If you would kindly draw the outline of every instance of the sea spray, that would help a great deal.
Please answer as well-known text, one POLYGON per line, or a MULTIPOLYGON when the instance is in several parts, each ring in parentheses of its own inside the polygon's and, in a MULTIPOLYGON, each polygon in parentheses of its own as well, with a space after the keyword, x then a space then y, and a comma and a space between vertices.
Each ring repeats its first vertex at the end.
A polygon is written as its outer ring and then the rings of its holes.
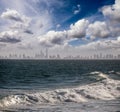
POLYGON ((119 80, 115 80, 108 77, 108 75, 101 72, 100 72, 89 73, 91 74, 97 74, 99 78, 100 77, 104 79, 103 80, 93 83, 77 87, 71 88, 58 89, 49 91, 41 92, 30 93, 20 94, 15 94, 8 96, 5 97, 0 100, 0 108, 1 108, 18 105, 32 105, 37 104, 35 105, 48 104, 52 104, 68 102, 73 102, 78 103, 83 102, 87 102, 91 100, 111 100, 116 99, 120 97, 120 90, 117 88, 120 88, 120 82, 119 80))

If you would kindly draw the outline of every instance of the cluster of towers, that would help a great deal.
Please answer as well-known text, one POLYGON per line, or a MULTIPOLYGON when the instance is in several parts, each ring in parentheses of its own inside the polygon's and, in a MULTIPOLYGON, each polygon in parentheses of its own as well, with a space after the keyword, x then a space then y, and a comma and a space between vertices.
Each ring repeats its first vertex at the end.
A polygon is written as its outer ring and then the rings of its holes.
POLYGON ((103 59, 101 60, 112 59, 110 60, 115 59, 120 60, 120 54, 115 55, 111 54, 107 54, 97 53, 89 56, 75 55, 77 56, 71 55, 62 56, 61 54, 56 54, 52 55, 48 53, 48 49, 45 49, 43 52, 42 50, 38 53, 33 54, 32 56, 27 54, 17 54, 13 53, 5 56, 0 56, 0 59, 78 59, 82 60, 86 59, 87 61, 87 59, 94 60, 98 60, 103 59))

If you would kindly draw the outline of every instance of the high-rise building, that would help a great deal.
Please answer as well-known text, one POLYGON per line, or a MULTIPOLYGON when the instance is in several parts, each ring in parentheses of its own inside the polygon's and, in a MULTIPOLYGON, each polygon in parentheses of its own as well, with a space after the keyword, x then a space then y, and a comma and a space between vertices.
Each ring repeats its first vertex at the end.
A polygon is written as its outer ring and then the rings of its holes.
POLYGON ((46 56, 45 56, 47 60, 48 58, 48 48, 46 48, 46 56))

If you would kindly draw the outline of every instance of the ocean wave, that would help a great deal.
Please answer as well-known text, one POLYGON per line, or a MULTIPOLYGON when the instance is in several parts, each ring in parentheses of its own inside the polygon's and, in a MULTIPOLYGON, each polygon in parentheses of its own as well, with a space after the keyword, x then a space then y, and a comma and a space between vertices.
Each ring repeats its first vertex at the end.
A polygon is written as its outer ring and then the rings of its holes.
POLYGON ((86 85, 81 86, 72 88, 68 88, 52 90, 51 91, 39 92, 32 93, 16 94, 10 95, 5 97, 0 100, 0 108, 2 108, 17 105, 30 105, 39 104, 37 105, 44 104, 54 104, 58 103, 73 102, 79 103, 82 102, 87 102, 91 100, 111 100, 115 99, 120 98, 120 80, 116 80, 109 77, 108 75, 101 72, 97 72, 98 71, 94 72, 89 73, 92 75, 97 74, 98 78, 100 78, 104 79, 97 82, 86 85))

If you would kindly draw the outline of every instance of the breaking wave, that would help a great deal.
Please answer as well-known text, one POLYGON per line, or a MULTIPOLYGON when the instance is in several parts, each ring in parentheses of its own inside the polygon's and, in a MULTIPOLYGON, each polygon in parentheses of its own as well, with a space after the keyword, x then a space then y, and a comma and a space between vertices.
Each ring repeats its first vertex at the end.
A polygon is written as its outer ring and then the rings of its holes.
POLYGON ((0 108, 2 108, 17 105, 30 105, 39 104, 37 105, 44 104, 49 104, 47 103, 54 104, 58 103, 73 102, 79 103, 82 102, 87 102, 91 100, 110 100, 120 98, 120 80, 116 80, 111 78, 106 74, 99 72, 92 72, 89 74, 93 75, 97 74, 97 78, 102 79, 97 82, 81 86, 72 88, 58 89, 49 91, 41 92, 30 93, 20 94, 16 94, 10 95, 5 97, 0 100, 0 108))

